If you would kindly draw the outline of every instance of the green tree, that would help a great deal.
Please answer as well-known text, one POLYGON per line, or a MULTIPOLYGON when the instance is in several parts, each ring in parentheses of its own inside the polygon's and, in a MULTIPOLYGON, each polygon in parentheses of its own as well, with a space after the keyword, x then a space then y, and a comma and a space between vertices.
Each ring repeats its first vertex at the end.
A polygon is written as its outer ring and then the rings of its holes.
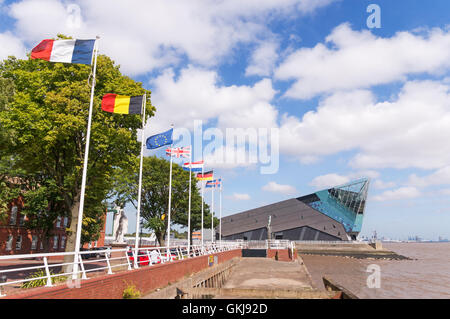
MULTIPOLYGON (((29 218, 28 227, 33 228, 41 228, 48 224, 49 232, 58 216, 67 216, 71 222, 68 229, 66 251, 74 251, 81 191, 81 179, 86 139, 87 119, 89 110, 91 66, 75 64, 54 63, 38 60, 21 60, 11 57, 0 63, 0 78, 11 82, 14 88, 14 95, 3 107, 0 113, 1 135, 10 137, 1 139, 1 157, 11 159, 10 178, 15 178, 16 171, 20 170, 23 174, 15 181, 21 187, 25 202, 24 212, 29 218)), ((142 116, 114 114, 101 111, 101 97, 108 92, 127 95, 138 95, 147 94, 146 114, 153 116, 154 108, 150 102, 150 91, 143 89, 141 83, 121 74, 119 69, 110 58, 104 55, 98 55, 98 61, 88 167, 82 238, 82 243, 97 239, 102 226, 105 207, 103 202, 112 186, 112 178, 115 167, 127 168, 140 151, 140 144, 137 140, 137 130, 142 127, 142 116)), ((5 98, 2 90, 1 100, 5 98)))
MULTIPOLYGON (((10 176, 13 159, 13 157, 5 154, 4 150, 10 142, 12 138, 3 127, 3 125, 0 121, 0 199, 0 221, 4 220, 7 216, 6 212, 9 203, 20 195, 20 189, 13 181, 10 176)), ((8 79, 0 78, 0 113, 6 112, 7 105, 13 100, 14 92, 14 84, 12 80, 8 79)), ((15 177, 16 176, 20 175, 20 172, 14 172, 15 177)))
MULTIPOLYGON (((168 210, 170 161, 152 156, 150 157, 144 157, 143 164, 142 189, 141 200, 141 216, 144 220, 143 225, 146 228, 153 231, 160 245, 164 247, 164 239, 166 235, 168 222, 167 214, 168 210)), ((189 172, 182 169, 180 165, 173 163, 172 170, 172 188, 171 219, 172 225, 188 226, 189 178, 189 172)), ((135 160, 135 169, 124 170, 120 169, 116 170, 114 190, 110 196, 116 198, 118 204, 124 206, 127 202, 137 207, 138 177, 139 162, 138 157, 135 160)), ((191 177, 192 188, 191 201, 191 231, 197 230, 201 229, 201 195, 194 173, 191 177)), ((205 202, 204 207, 204 228, 211 227, 211 216, 209 207, 205 202)), ((218 219, 214 218, 214 224, 218 226, 218 219)))

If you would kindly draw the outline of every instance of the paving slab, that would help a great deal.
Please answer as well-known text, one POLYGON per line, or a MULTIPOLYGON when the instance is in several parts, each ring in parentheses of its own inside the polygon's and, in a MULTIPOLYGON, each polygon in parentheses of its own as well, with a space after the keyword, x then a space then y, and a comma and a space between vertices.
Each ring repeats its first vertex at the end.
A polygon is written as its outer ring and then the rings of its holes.
POLYGON ((224 288, 257 289, 270 289, 268 290, 279 289, 283 290, 292 289, 313 289, 314 287, 310 276, 305 267, 298 261, 289 262, 279 261, 267 258, 257 258, 247 257, 240 260, 239 264, 235 265, 230 276, 224 286, 224 288))

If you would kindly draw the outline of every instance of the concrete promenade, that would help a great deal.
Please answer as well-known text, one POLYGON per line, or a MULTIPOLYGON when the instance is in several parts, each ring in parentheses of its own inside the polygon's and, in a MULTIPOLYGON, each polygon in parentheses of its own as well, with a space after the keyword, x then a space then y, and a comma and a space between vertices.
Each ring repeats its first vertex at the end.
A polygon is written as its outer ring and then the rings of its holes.
MULTIPOLYGON (((326 299, 334 297, 336 293, 316 289, 313 284, 311 277, 301 259, 293 261, 279 261, 270 258, 250 257, 240 257, 233 262, 231 270, 225 280, 215 281, 208 280, 214 272, 214 268, 210 269, 202 275, 201 273, 196 274, 195 282, 205 281, 208 284, 193 285, 193 280, 189 278, 173 284, 172 286, 151 294, 143 296, 144 299, 174 298, 178 292, 179 298, 196 299, 200 298, 215 299, 251 299, 256 298, 263 299, 265 298, 276 299, 288 298, 293 299, 326 299)), ((220 274, 220 266, 216 272, 220 274)))

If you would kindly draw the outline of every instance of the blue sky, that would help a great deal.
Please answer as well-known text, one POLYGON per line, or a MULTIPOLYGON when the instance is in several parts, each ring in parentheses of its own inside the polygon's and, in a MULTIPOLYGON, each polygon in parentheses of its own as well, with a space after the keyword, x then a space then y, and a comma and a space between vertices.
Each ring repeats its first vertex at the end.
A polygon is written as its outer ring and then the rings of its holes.
MULTIPOLYGON (((79 38, 90 38, 100 34, 99 51, 112 57, 124 72, 152 91, 152 102, 158 110, 146 127, 146 136, 167 129, 170 124, 192 131, 195 119, 203 122, 203 130, 214 127, 225 134, 226 128, 276 128, 279 132, 279 143, 270 145, 279 149, 279 169, 273 174, 261 174, 261 164, 236 163, 227 165, 205 153, 209 168, 224 179, 223 216, 340 184, 364 176, 372 178, 362 235, 370 236, 375 229, 379 235, 404 239, 411 235, 434 239, 439 236, 450 237, 450 145, 447 140, 450 133, 450 3, 445 0, 402 0, 392 1, 316 0, 181 1, 94 1, 26 0, 21 1, 0 1, 0 60, 12 54, 22 58, 41 40, 62 33, 79 38), (366 7, 373 3, 380 7, 381 28, 368 28, 366 7)), ((126 208, 130 231, 134 231, 135 209, 126 208)), ((210 204, 210 193, 206 193, 206 201, 210 204)))

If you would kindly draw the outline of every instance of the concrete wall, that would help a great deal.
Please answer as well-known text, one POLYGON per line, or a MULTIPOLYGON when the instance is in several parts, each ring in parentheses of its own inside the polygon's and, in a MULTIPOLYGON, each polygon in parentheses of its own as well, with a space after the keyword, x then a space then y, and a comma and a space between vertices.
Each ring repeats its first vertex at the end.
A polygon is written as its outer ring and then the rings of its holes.
POLYGON ((289 249, 268 249, 267 252, 267 258, 271 258, 273 259, 275 258, 277 253, 278 253, 278 260, 281 261, 292 261, 297 259, 298 258, 297 251, 298 250, 294 249, 294 256, 291 255, 291 250, 289 249))
MULTIPOLYGON (((209 267, 208 260, 209 255, 205 255, 184 260, 176 261, 170 263, 147 266, 134 270, 121 272, 111 275, 106 275, 81 281, 80 288, 69 288, 65 283, 54 287, 42 287, 29 290, 25 292, 4 297, 3 299, 121 299, 124 289, 133 284, 141 293, 141 295, 146 294, 158 288, 164 287, 171 283, 178 281, 184 277, 209 267)), ((218 263, 222 263, 235 257, 240 257, 242 253, 240 249, 214 254, 218 256, 218 263)))
POLYGON ((330 250, 337 251, 372 251, 375 249, 366 243, 355 243, 351 242, 349 243, 343 242, 341 243, 326 243, 322 244, 314 243, 296 243, 296 248, 301 251, 326 251, 330 250))

